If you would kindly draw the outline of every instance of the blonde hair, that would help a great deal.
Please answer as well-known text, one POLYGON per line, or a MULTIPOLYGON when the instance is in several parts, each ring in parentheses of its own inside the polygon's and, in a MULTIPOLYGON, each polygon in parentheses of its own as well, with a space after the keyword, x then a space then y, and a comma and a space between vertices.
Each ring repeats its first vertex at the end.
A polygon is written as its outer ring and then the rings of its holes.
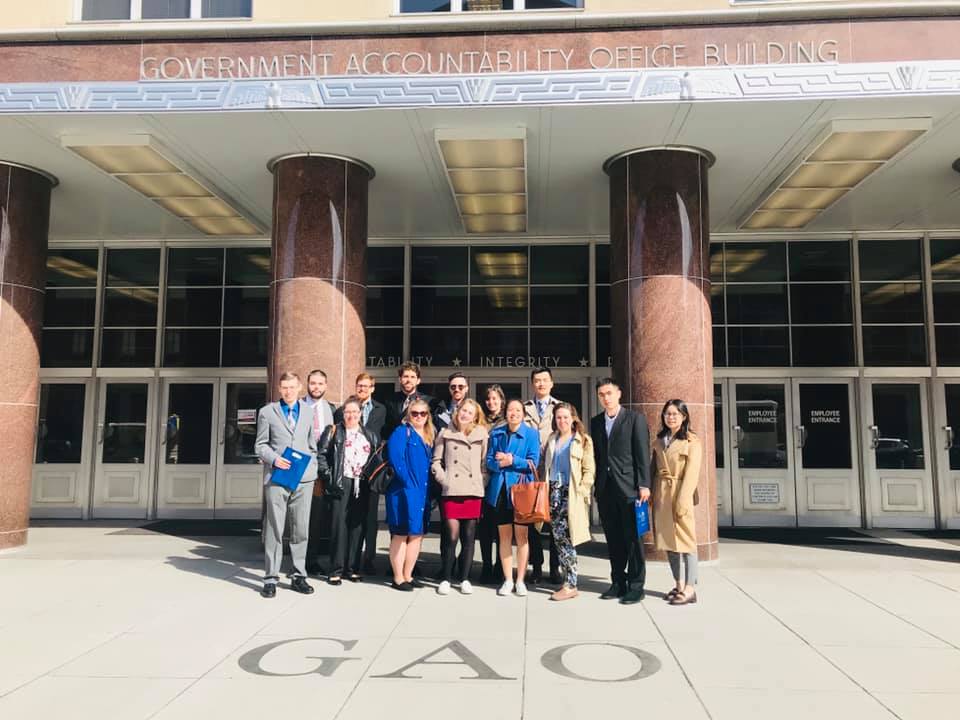
POLYGON ((482 427, 486 428, 486 423, 485 416, 478 402, 471 398, 465 398, 461 403, 451 421, 451 425, 458 431, 462 432, 465 435, 469 435, 475 427, 482 427), (459 416, 460 411, 468 405, 474 408, 475 418, 472 424, 468 427, 464 427, 460 425, 459 416))
POLYGON ((427 412, 426 419, 426 423, 424 427, 423 437, 427 445, 433 446, 435 435, 435 428, 433 423, 429 405, 426 401, 418 398, 409 404, 403 419, 405 423, 412 427, 410 420, 410 411, 417 407, 423 407, 427 412))

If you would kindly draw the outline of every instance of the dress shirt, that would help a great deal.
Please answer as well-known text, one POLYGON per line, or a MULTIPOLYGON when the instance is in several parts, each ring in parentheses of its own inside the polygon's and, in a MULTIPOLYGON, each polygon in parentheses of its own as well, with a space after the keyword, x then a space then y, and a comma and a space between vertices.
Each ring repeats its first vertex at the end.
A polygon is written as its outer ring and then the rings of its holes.
POLYGON ((614 424, 622 408, 618 409, 618 410, 616 415, 612 416, 605 414, 604 418, 605 422, 605 429, 607 437, 609 438, 614 424))
POLYGON ((553 481, 565 486, 569 485, 570 479, 570 453, 573 436, 572 435, 564 441, 558 442, 555 448, 553 466, 554 474, 553 481))
POLYGON ((287 422, 291 427, 295 427, 298 421, 300 408, 299 406, 299 402, 295 402, 292 406, 288 405, 281 399, 280 404, 281 409, 287 422), (292 414, 292 423, 291 420, 291 412, 292 414))

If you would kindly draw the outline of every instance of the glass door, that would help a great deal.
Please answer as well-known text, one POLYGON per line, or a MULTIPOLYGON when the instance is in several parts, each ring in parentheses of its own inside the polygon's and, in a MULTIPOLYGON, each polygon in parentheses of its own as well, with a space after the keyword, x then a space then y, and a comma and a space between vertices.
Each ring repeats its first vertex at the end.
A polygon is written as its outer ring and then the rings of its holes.
POLYGON ((864 382, 864 436, 866 472, 866 489, 870 527, 934 527, 934 512, 933 491, 925 424, 927 416, 926 387, 921 380, 872 379, 864 382))
POLYGON ((941 528, 960 528, 960 379, 937 380, 935 387, 936 415, 936 430, 934 434, 938 457, 938 473, 940 496, 941 528))
POLYGON ((714 383, 714 433, 716 472, 718 525, 722 527, 729 527, 734 524, 732 492, 727 450, 725 443, 727 436, 724 430, 732 424, 726 416, 725 410, 726 404, 724 400, 727 387, 726 381, 714 383))
POLYGON ((784 381, 750 381, 732 380, 731 385, 733 399, 731 437, 733 453, 730 459, 734 522, 740 526, 793 526, 797 523, 792 428, 787 419, 792 418, 791 395, 784 381))
POLYGON ((219 384, 213 379, 166 379, 162 386, 162 398, 160 434, 160 455, 157 497, 157 518, 188 517, 212 517, 216 469, 213 444, 216 397, 219 384))
POLYGON ((87 397, 89 382, 82 379, 64 379, 60 380, 44 380, 41 386, 35 455, 32 477, 31 518, 60 517, 84 518, 87 513, 89 489, 89 465, 91 453, 89 441, 93 434, 90 429, 92 404, 87 397))
POLYGON ((220 385, 220 394, 217 451, 217 467, 214 502, 214 512, 216 518, 260 518, 263 481, 263 469, 255 450, 257 414, 260 408, 266 404, 266 384, 262 381, 242 381, 223 379, 220 385))
POLYGON ((150 470, 152 466, 152 443, 147 442, 148 437, 153 437, 151 415, 153 382, 137 380, 101 380, 99 389, 97 431, 92 515, 96 518, 147 518, 149 504, 150 470))
POLYGON ((858 453, 852 441, 855 437, 852 381, 845 379, 793 380, 795 418, 797 515, 799 526, 821 527, 826 526, 859 527, 861 522, 860 484, 857 459, 858 453))

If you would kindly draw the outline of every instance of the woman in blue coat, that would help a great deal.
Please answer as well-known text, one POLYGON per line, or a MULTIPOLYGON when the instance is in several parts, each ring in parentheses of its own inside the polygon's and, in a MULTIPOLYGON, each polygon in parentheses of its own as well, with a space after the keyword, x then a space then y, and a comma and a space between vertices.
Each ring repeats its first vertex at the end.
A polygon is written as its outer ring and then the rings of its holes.
POLYGON ((420 398, 410 404, 402 422, 392 433, 387 444, 387 455, 395 475, 385 494, 387 524, 391 534, 389 555, 393 576, 392 588, 402 591, 410 591, 423 585, 412 576, 427 524, 429 506, 427 496, 433 444, 435 433, 428 404, 420 398))
POLYGON ((485 501, 493 513, 500 540, 500 559, 505 580, 498 590, 498 595, 504 596, 515 590, 517 596, 525 596, 527 592, 524 579, 529 554, 528 526, 514 524, 514 513, 509 490, 519 482, 527 482, 533 479, 532 468, 539 464, 540 440, 538 431, 524 424, 524 408, 521 400, 513 399, 506 404, 506 424, 493 429, 490 434, 486 462, 490 475, 485 501), (515 536, 517 544, 517 579, 514 585, 512 565, 512 544, 515 536))

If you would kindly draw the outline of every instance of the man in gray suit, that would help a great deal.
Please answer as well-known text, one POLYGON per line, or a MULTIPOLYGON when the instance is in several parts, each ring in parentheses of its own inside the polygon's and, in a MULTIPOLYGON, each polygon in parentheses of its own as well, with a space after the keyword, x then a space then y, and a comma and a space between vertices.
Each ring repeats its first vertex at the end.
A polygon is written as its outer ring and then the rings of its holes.
POLYGON ((265 560, 265 578, 261 595, 266 598, 275 597, 283 553, 283 533, 288 512, 290 517, 290 544, 293 566, 291 588, 299 593, 309 594, 314 591, 306 580, 306 562, 311 502, 317 471, 317 443, 314 431, 314 409, 300 400, 301 382, 296 373, 286 372, 280 376, 279 384, 280 400, 266 405, 258 411, 256 451, 264 465, 264 491, 266 511, 264 530, 265 560), (302 477, 299 486, 292 491, 270 481, 274 469, 288 469, 291 463, 281 455, 287 447, 310 455, 310 463, 302 477))

